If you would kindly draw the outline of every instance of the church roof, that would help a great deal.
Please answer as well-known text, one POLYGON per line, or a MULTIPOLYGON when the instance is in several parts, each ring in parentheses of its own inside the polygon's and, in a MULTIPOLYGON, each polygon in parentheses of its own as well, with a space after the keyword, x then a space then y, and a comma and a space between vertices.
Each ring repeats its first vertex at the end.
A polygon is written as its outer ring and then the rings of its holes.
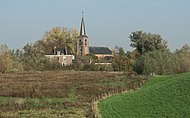
POLYGON ((86 36, 85 28, 84 19, 82 16, 81 26, 80 31, 80 36, 86 36))
POLYGON ((89 52, 92 54, 112 54, 111 50, 107 47, 89 47, 89 52))

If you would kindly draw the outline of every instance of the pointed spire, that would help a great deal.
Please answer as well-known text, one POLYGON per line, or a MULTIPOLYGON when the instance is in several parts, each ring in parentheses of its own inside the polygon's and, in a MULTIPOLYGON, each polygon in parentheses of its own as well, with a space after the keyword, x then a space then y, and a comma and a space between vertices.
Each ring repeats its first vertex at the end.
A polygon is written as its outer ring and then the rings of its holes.
POLYGON ((81 35, 86 36, 85 27, 83 14, 84 12, 82 10, 82 18, 80 31, 80 36, 83 36, 81 35))

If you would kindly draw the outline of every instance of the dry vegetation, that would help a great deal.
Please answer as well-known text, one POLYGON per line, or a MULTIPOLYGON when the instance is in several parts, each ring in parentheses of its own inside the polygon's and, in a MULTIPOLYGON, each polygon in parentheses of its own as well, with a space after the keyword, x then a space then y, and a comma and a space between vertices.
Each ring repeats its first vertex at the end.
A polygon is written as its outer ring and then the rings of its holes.
POLYGON ((143 78, 135 77, 131 77, 131 73, 126 73, 104 72, 87 72, 65 71, 48 71, 44 72, 33 72, 13 73, 5 74, 1 76, 0 81, 0 117, 28 117, 32 116, 39 117, 92 117, 93 114, 91 109, 91 105, 92 101, 103 93, 107 93, 111 91, 118 91, 122 90, 127 87, 130 89, 134 89, 137 84, 143 80, 143 78))

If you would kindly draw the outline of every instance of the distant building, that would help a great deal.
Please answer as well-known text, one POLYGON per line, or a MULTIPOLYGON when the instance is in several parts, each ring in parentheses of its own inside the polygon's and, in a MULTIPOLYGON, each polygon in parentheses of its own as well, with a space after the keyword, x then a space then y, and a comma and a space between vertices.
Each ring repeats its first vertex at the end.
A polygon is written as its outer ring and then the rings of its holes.
POLYGON ((106 59, 104 58, 109 59, 113 57, 112 51, 107 47, 91 47, 90 45, 89 50, 90 54, 94 54, 98 59, 106 59))
POLYGON ((50 60, 56 59, 61 65, 62 63, 62 66, 65 66, 73 64, 72 63, 73 58, 74 60, 74 55, 46 55, 46 57, 50 58, 50 60))
POLYGON ((80 30, 80 34, 77 39, 77 56, 85 56, 87 54, 94 54, 98 59, 107 58, 108 58, 108 59, 113 57, 112 51, 107 47, 95 47, 89 46, 89 42, 88 37, 86 34, 84 21, 84 17, 82 15, 82 18, 80 30))
POLYGON ((55 59, 56 60, 61 64, 63 65, 61 66, 64 66, 71 65, 73 60, 75 59, 74 55, 69 55, 67 54, 67 50, 64 48, 58 48, 54 47, 53 51, 52 49, 52 54, 44 55, 47 57, 51 60, 55 59))

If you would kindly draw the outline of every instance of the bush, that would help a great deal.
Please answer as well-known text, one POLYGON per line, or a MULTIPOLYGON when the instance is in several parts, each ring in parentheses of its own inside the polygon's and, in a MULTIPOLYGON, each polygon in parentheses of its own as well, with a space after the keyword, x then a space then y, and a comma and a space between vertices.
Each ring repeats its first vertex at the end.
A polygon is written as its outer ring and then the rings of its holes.
POLYGON ((103 65, 99 65, 100 68, 98 69, 101 71, 113 71, 113 68, 111 64, 107 64, 103 65))
POLYGON ((85 64, 83 68, 84 71, 98 71, 99 70, 99 66, 94 64, 85 64))

